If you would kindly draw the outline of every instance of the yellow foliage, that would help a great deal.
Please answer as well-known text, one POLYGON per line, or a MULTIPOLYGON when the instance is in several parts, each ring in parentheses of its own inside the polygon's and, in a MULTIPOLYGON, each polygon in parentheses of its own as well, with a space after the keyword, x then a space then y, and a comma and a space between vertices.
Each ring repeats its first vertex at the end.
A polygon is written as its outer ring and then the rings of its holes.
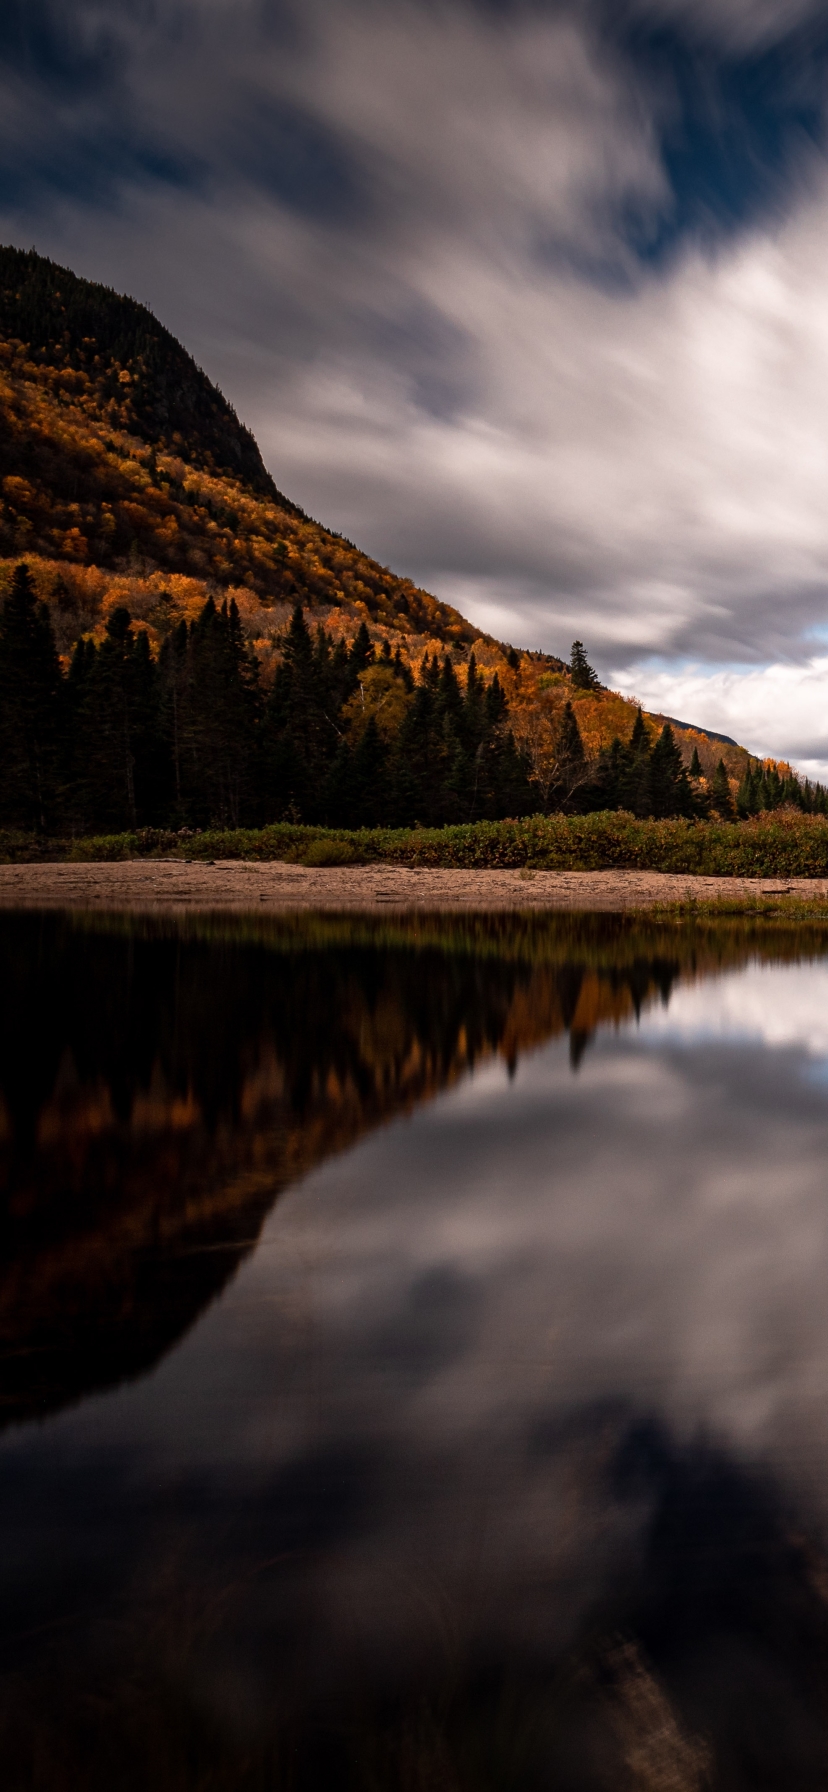
POLYGON ((382 739, 389 741, 397 734, 411 701, 411 696, 403 682, 390 667, 380 664, 371 666, 360 676, 358 689, 345 706, 343 711, 350 741, 355 744, 361 737, 369 718, 373 716, 382 739))

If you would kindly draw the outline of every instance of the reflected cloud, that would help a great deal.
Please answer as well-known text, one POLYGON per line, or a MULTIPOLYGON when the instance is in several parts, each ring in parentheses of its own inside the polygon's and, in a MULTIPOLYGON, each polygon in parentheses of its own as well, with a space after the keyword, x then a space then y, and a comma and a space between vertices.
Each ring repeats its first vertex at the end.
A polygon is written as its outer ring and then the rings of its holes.
POLYGON ((64 1405, 46 1424, 9 1427, 0 1448, 0 1731, 5 1759, 26 1763, 34 1735, 67 1762, 68 1782, 96 1788, 129 1739, 138 1774, 186 1758, 173 1782, 189 1789, 206 1756, 218 1792, 287 1756, 299 1792, 333 1780, 361 1792, 378 1783, 452 1783, 469 1759, 489 1762, 491 1784, 595 1791, 754 1786, 757 1743, 770 1792, 820 1785, 828 1755, 821 1673, 828 1636, 827 1535, 825 1089, 805 1076, 826 974, 824 936, 749 923, 657 928, 634 917, 228 920, 145 928, 98 920, 77 931, 55 916, 2 926, 15 963, 26 945, 46 977, 36 1038, 7 1040, 2 1086, 21 1139, 19 1088, 35 1086, 24 1165, 64 1154, 63 1200, 23 1211, 32 1187, 12 1154, 0 1307, 40 1377, 21 1377, 13 1349, 2 1360, 16 1415, 64 1405), (213 1154, 214 1244, 236 1252, 209 1290, 180 1276, 204 1248, 203 1218, 192 1199, 213 1154), (159 1290, 176 1290, 178 1320, 124 1382, 124 1343, 159 1290), (83 1224, 65 1213, 100 1160, 122 1169, 83 1224), (253 1189, 258 1244, 234 1232, 253 1189), (98 1360, 86 1399, 71 1346, 98 1360), (61 1382, 47 1316, 58 1324, 69 1369, 61 1382), (95 1246, 99 1281, 77 1272, 95 1246), (156 1217, 151 1239, 137 1186, 156 1217))
POLYGON ((800 968, 752 964, 740 974, 715 983, 677 989, 668 1009, 651 1009, 642 1020, 642 1036, 647 1041, 669 1040, 697 1046, 706 1041, 738 1044, 749 1042, 773 1048, 790 1047, 815 1058, 828 1059, 828 970, 822 961, 810 965, 807 977, 800 968))

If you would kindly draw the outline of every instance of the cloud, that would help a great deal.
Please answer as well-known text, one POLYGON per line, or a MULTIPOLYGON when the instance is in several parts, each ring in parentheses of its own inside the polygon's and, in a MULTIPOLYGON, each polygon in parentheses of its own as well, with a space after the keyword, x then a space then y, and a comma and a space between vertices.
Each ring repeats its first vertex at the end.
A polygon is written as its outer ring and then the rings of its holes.
POLYGON ((624 669, 612 682, 628 695, 634 695, 645 707, 731 735, 759 757, 789 758, 808 777, 828 783, 828 721, 825 714, 828 691, 828 656, 819 655, 804 664, 774 664, 756 669, 710 671, 691 667, 685 670, 655 670, 645 665, 624 669))
POLYGON ((810 691, 824 675, 811 638, 828 608, 828 441, 824 428, 828 390, 828 177, 820 146, 825 62, 819 7, 667 1, 623 8, 322 0, 142 6, 77 4, 71 21, 45 0, 9 12, 0 44, 5 60, 6 237, 39 247, 146 300, 193 350, 256 431, 278 483, 309 510, 507 637, 563 651, 577 632, 605 673, 663 691, 663 706, 679 714, 696 691, 681 668, 691 659, 700 669, 699 697, 749 707, 764 689, 776 721, 751 737, 777 751, 828 760, 828 736, 815 698, 808 725, 782 725, 784 678, 767 671, 738 698, 731 668, 799 665, 810 691))

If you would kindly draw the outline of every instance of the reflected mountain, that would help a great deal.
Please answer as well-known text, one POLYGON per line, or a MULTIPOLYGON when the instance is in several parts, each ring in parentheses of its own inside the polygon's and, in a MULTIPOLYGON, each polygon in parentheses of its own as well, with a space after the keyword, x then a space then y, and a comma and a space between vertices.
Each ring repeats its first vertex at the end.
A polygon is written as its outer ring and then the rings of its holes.
POLYGON ((248 1254, 279 1191, 371 1129, 446 1089, 487 1058, 499 1055, 513 1069, 522 1053, 567 1032, 575 1069, 597 1028, 629 1024, 653 1000, 667 1001, 676 980, 740 961, 758 949, 775 957, 802 954, 803 939, 739 929, 649 930, 630 917, 467 917, 375 923, 359 918, 304 917, 260 923, 192 918, 179 924, 86 917, 11 915, 0 920, 0 964, 6 996, 0 1028, 0 1424, 41 1415, 148 1370, 180 1339, 248 1254))

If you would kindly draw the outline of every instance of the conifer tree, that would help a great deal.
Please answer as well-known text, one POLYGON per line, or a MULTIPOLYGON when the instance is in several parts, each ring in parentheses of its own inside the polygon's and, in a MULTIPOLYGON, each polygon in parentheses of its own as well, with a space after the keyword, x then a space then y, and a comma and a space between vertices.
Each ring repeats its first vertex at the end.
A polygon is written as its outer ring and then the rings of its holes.
POLYGON ((700 779, 702 776, 702 770, 698 752, 698 748, 694 744, 689 770, 689 776, 693 779, 700 779))
POLYGON ((561 807, 570 807, 586 780, 586 757, 578 724, 571 702, 567 701, 563 710, 556 743, 556 793, 561 807))
POLYGON ((58 793, 63 715, 63 683, 48 606, 37 602, 28 564, 22 563, 14 571, 11 590, 0 615, 0 795, 0 814, 7 823, 41 831, 54 824, 58 793))
POLYGON ((650 756, 650 813, 658 819, 676 815, 691 816, 695 813, 694 797, 671 726, 666 722, 650 756))
POLYGON ((726 768, 721 758, 716 768, 710 788, 710 796, 712 808, 716 811, 723 820, 735 820, 735 812, 726 768))
POLYGON ((745 819, 759 812, 760 781, 755 775, 749 759, 738 787, 736 798, 736 811, 740 818, 745 819))
POLYGON ((588 662, 582 641, 576 640, 572 645, 569 671, 572 684, 578 689, 589 691, 599 689, 600 685, 597 675, 588 662))
POLYGON ((639 706, 627 750, 619 766, 618 779, 618 799, 621 807, 642 819, 651 813, 650 764, 649 733, 639 706))
POLYGON ((73 761, 75 810, 82 825, 120 831, 158 818, 168 797, 162 766, 163 745, 159 737, 156 682, 157 670, 150 656, 146 629, 133 636, 129 609, 119 605, 109 614, 104 641, 97 650, 89 643, 85 655, 76 650, 70 682, 75 736, 73 761))

